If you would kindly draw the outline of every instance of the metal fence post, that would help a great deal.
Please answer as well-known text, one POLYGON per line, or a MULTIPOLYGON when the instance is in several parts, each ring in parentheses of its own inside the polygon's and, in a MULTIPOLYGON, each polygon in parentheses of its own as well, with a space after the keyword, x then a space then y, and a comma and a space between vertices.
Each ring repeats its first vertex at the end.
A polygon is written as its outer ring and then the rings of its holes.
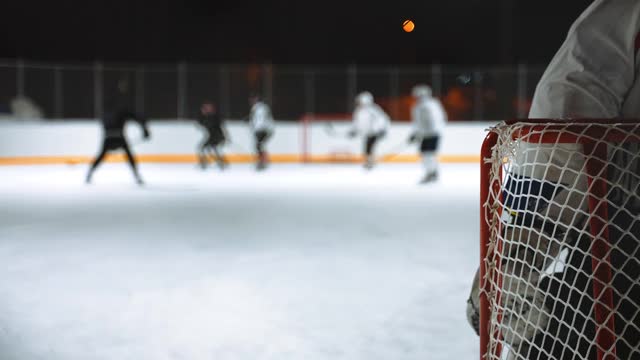
POLYGON ((16 64, 16 93, 19 97, 23 97, 25 94, 25 68, 24 61, 21 59, 17 59, 16 64))
POLYGON ((63 92, 63 81, 61 68, 58 64, 54 68, 54 86, 53 90, 54 94, 54 117, 58 119, 63 118, 63 101, 64 97, 63 92))
POLYGON ((528 116, 526 107, 525 106, 527 98, 527 67, 523 64, 519 64, 517 70, 517 78, 518 83, 517 87, 518 97, 518 117, 522 119, 528 116))
POLYGON ((442 66, 439 64, 432 64, 432 87, 433 95, 438 97, 443 95, 442 94, 442 66))
POLYGON ((97 119, 101 118, 103 113, 104 108, 103 85, 103 64, 97 61, 94 65, 94 117, 97 119))
POLYGON ((483 115, 484 111, 483 96, 483 76, 481 71, 475 70, 473 73, 474 96, 473 113, 473 120, 482 120, 483 115))
POLYGON ((262 70, 263 75, 262 80, 263 78, 263 88, 262 90, 264 94, 265 99, 268 104, 273 105, 273 92, 272 94, 273 86, 273 78, 272 74, 273 68, 272 64, 263 64, 263 72, 262 70))
POLYGON ((357 87, 357 68, 356 64, 351 64, 347 70, 347 111, 352 112, 354 108, 354 99, 356 95, 357 87))
POLYGON ((305 117, 304 115, 301 128, 302 136, 302 141, 301 145, 302 149, 302 159, 304 163, 308 163, 310 160, 309 156, 310 148, 311 133, 309 125, 313 118, 308 115, 314 116, 315 112, 315 74, 313 70, 305 69, 304 72, 305 94, 305 117))
POLYGON ((315 74, 313 70, 306 69, 304 72, 305 86, 305 114, 315 114, 315 74))
POLYGON ((178 63, 177 74, 178 93, 177 96, 177 115, 178 119, 184 119, 186 116, 185 112, 187 91, 186 76, 186 70, 187 66, 185 62, 178 63))
POLYGON ((220 79, 219 84, 220 102, 222 105, 222 114, 225 119, 228 119, 231 113, 230 110, 229 86, 228 77, 228 70, 226 64, 220 64, 219 67, 219 77, 220 79))
POLYGON ((396 67, 392 67, 390 71, 390 91, 391 99, 393 99, 391 109, 391 118, 399 121, 399 72, 396 67))
POLYGON ((145 75, 145 69, 143 65, 141 65, 136 68, 135 73, 135 93, 136 99, 135 104, 136 112, 143 114, 145 113, 145 91, 144 87, 145 75))

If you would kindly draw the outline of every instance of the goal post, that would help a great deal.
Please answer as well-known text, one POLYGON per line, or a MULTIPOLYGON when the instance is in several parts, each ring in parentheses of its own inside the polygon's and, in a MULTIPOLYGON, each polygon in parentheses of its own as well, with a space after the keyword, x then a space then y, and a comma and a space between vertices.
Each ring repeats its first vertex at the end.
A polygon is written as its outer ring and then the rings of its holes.
POLYGON ((640 218, 638 206, 640 177, 640 120, 548 119, 524 119, 503 122, 490 129, 481 148, 480 255, 480 345, 481 359, 558 359, 570 358, 617 359, 619 351, 639 357, 640 327, 640 300, 626 292, 637 291, 640 286, 639 270, 640 244, 640 218))

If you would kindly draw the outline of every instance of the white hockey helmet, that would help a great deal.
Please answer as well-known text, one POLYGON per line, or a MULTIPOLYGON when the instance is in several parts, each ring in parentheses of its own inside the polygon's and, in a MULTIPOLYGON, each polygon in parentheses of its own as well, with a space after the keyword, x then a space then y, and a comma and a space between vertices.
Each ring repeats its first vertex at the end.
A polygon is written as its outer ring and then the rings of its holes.
POLYGON ((416 85, 412 90, 412 94, 414 97, 421 98, 431 97, 432 95, 432 91, 430 86, 423 84, 419 84, 421 85, 416 85))
POLYGON ((370 92, 366 91, 363 91, 356 96, 356 103, 360 105, 370 104, 373 103, 373 96, 370 92))

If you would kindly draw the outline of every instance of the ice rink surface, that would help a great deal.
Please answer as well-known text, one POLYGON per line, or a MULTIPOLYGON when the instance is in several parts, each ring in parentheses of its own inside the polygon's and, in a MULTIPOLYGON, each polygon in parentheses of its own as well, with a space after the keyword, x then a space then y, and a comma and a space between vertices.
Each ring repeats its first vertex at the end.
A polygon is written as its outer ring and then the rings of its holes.
POLYGON ((5 360, 294 360, 393 360, 478 359, 478 338, 466 322, 465 309, 469 288, 478 261, 479 193, 478 164, 442 164, 439 183, 418 186, 421 170, 419 164, 383 164, 368 173, 358 165, 273 164, 267 171, 257 174, 249 164, 233 164, 224 173, 212 168, 203 172, 193 164, 141 164, 140 171, 148 185, 138 188, 126 164, 105 164, 94 174, 94 184, 84 185, 86 166, 0 166, 0 263, 3 271, 0 286, 0 359, 5 360))

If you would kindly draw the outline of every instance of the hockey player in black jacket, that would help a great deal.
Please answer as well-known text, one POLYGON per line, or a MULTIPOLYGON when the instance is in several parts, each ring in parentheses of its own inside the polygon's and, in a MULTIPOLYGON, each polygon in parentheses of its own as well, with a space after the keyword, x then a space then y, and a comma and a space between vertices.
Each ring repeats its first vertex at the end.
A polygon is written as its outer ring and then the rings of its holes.
POLYGON ((103 160, 107 153, 115 150, 122 149, 125 153, 132 169, 137 183, 143 186, 143 181, 138 171, 135 159, 124 135, 124 129, 126 122, 130 119, 137 121, 142 128, 145 140, 150 138, 150 134, 145 117, 135 112, 129 92, 129 85, 127 79, 122 79, 118 84, 118 93, 110 102, 106 104, 107 110, 102 118, 103 132, 103 144, 100 152, 92 164, 86 178, 86 183, 90 183, 94 171, 103 160))
POLYGON ((228 137, 225 129, 223 125, 223 121, 214 102, 206 100, 202 103, 198 117, 198 123, 207 131, 207 138, 199 145, 198 154, 199 163, 202 169, 205 169, 209 163, 208 158, 212 151, 214 155, 219 168, 223 171, 228 165, 221 148, 227 139, 228 137))

